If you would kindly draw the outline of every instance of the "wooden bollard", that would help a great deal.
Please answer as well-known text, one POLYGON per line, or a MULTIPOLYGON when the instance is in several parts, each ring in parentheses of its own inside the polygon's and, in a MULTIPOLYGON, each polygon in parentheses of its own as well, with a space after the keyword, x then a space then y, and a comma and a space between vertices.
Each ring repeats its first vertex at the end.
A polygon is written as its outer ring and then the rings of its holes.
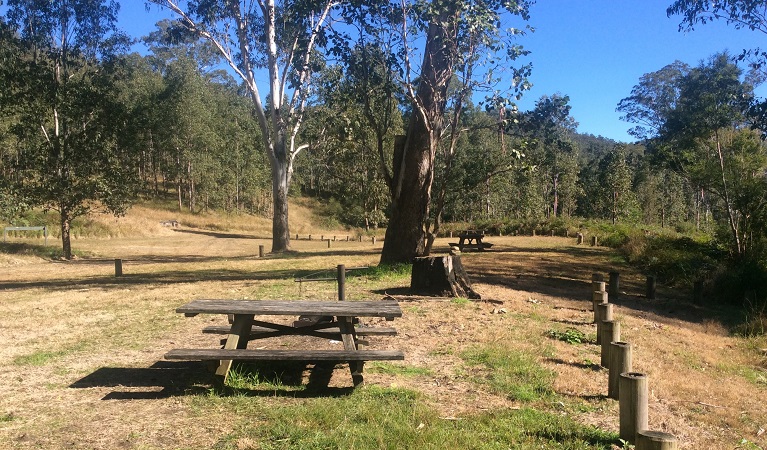
POLYGON ((597 345, 602 345, 602 333, 604 321, 613 321, 613 305, 607 302, 603 302, 596 305, 597 309, 597 318, 596 323, 597 327, 596 340, 597 345))
POLYGON ((325 240, 324 235, 321 235, 321 239, 319 240, 324 241, 325 240))
POLYGON ((591 239, 591 246, 596 246, 598 245, 598 241, 597 236, 592 236, 591 239))
POLYGON ((641 430, 637 435, 636 450, 678 450, 678 445, 677 438, 672 434, 663 432, 647 430, 641 430))
POLYGON ((620 383, 619 385, 620 373, 632 372, 632 348, 630 343, 624 342, 611 342, 609 355, 610 359, 609 364, 608 393, 608 397, 614 399, 619 399, 619 393, 620 383))
POLYGON ((648 423, 648 382, 647 377, 644 373, 632 372, 625 372, 620 375, 619 386, 619 435, 621 439, 632 443, 636 443, 638 433, 643 430, 647 429, 648 423))
POLYGON ((647 276, 646 289, 646 297, 649 299, 655 299, 656 295, 656 277, 651 275, 647 276))
POLYGON ((376 238, 374 235, 372 238, 372 244, 375 245, 376 245, 376 238))
POLYGON ((576 236, 576 241, 577 245, 579 245, 583 244, 584 240, 584 236, 583 234, 579 232, 576 236))
POLYGON ((550 231, 550 236, 553 237, 555 236, 555 231, 553 230, 550 231))
POLYGON ((620 273, 612 270, 609 274, 609 288, 608 292, 610 296, 616 297, 619 295, 620 281, 620 273))
POLYGON ((702 304, 703 300, 703 290, 704 284, 703 280, 695 280, 693 288, 693 303, 697 305, 702 304))
POLYGON ((327 239, 327 248, 331 248, 331 239, 327 239))
POLYGON ((453 238, 453 231, 450 231, 449 236, 451 238, 453 238))
POLYGON ((337 240, 335 235, 334 235, 332 240, 335 242, 337 240))
POLYGON ((259 245, 258 250, 260 259, 264 257, 264 245, 259 245))
POLYGON ((602 282, 604 281, 604 277, 603 274, 599 273, 592 273, 592 274, 591 278, 592 282, 599 281, 597 282, 602 282))
POLYGON ((120 277, 123 275, 122 264, 122 260, 120 259, 114 259, 115 275, 115 277, 120 277))
POLYGON ((594 313, 594 323, 598 323, 598 309, 597 305, 604 303, 608 303, 608 296, 607 292, 603 291, 594 291, 592 295, 592 306, 594 313))
POLYGON ((601 338, 600 361, 602 367, 609 368, 610 362, 611 343, 620 341, 620 322, 611 319, 602 321, 601 338))
POLYGON ((309 234, 308 239, 310 242, 312 240, 312 236, 313 235, 309 234))
POLYGON ((349 242, 349 237, 347 234, 346 238, 346 242, 349 242))
POLYGON ((297 232, 296 237, 296 238, 294 239, 299 240, 299 235, 297 232))
POLYGON ((337 273, 338 295, 338 301, 346 301, 345 287, 346 273, 345 269, 345 265, 341 264, 337 266, 337 273))
POLYGON ((360 235, 359 238, 359 242, 361 243, 363 239, 362 235, 360 235))

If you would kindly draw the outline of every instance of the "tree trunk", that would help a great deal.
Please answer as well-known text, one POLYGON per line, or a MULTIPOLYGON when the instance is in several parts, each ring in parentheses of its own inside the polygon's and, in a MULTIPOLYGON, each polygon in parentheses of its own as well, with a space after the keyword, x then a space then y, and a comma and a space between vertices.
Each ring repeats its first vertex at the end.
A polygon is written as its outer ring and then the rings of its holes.
POLYGON ((410 122, 406 139, 400 139, 395 145, 392 183, 390 187, 392 195, 392 215, 386 233, 380 263, 410 263, 414 258, 425 254, 426 223, 429 218, 432 184, 434 176, 434 162, 436 150, 442 130, 442 118, 445 110, 447 85, 451 76, 455 57, 454 36, 455 30, 452 26, 458 13, 456 5, 451 3, 430 23, 424 54, 420 81, 415 101, 416 107, 410 122))
POLYGON ((72 259, 71 240, 71 234, 70 230, 71 226, 71 219, 68 208, 62 206, 60 209, 60 220, 61 230, 62 246, 63 254, 64 258, 68 260, 72 259))
POLYGON ((277 158, 272 164, 272 182, 273 206, 272 253, 278 253, 290 250, 290 240, 288 216, 288 192, 289 188, 288 175, 288 163, 277 158))

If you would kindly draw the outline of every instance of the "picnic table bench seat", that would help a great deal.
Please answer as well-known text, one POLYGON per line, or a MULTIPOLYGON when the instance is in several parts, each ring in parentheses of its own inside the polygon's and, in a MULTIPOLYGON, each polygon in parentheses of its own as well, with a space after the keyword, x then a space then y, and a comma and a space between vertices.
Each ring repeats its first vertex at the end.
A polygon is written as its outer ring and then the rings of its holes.
POLYGON ((172 349, 163 358, 170 360, 219 360, 226 359, 246 361, 262 360, 317 361, 369 361, 404 360, 404 355, 402 351, 396 350, 285 350, 260 349, 172 349))
MULTIPOLYGON (((397 330, 392 327, 354 327, 355 335, 362 336, 397 336, 397 330)), ((251 326, 251 338, 263 337, 276 331, 272 328, 257 326, 251 326)), ((206 334, 229 334, 231 326, 206 326, 202 332, 206 334)), ((337 323, 335 325, 326 328, 314 330, 315 333, 331 335, 340 334, 340 329, 337 323)), ((283 334, 294 334, 299 335, 306 334, 303 330, 296 328, 293 333, 283 331, 283 334)))

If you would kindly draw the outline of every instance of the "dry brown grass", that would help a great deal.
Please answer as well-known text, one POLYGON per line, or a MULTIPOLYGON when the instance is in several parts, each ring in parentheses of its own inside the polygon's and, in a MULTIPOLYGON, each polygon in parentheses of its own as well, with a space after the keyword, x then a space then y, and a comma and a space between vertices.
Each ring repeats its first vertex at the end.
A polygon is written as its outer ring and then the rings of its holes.
MULTIPOLYGON (((295 240, 296 256, 256 258, 259 243, 269 248, 270 241, 244 219, 232 218, 225 231, 155 228, 149 235, 75 241, 75 247, 95 256, 71 262, 52 262, 29 256, 0 255, 0 343, 0 448, 209 448, 234 425, 225 424, 226 410, 201 405, 183 392, 203 392, 210 382, 193 369, 168 369, 161 356, 172 347, 213 346, 219 337, 202 335, 199 330, 217 317, 183 318, 172 310, 192 298, 212 297, 249 298, 333 298, 334 288, 318 284, 299 286, 292 280, 297 274, 330 269, 341 263, 350 267, 377 264, 379 249, 366 242, 335 242, 330 250, 320 241, 295 240), (114 279, 112 258, 124 258, 124 278, 114 279)), ((734 338, 707 310, 688 304, 683 297, 661 287, 657 301, 641 298, 643 278, 631 269, 611 262, 612 254, 606 249, 574 246, 571 239, 506 237, 488 239, 495 244, 492 252, 464 254, 464 263, 482 297, 504 303, 454 303, 440 299, 402 302, 404 317, 394 323, 400 333, 396 338, 374 338, 373 346, 404 349, 407 365, 430 369, 430 375, 408 377, 372 372, 365 378, 368 383, 403 386, 421 391, 444 417, 456 417, 480 410, 516 406, 510 399, 487 391, 473 382, 458 354, 473 345, 500 342, 541 357, 541 362, 558 373, 554 389, 584 407, 571 413, 580 421, 617 431, 618 403, 605 399, 607 372, 597 367, 600 352, 594 344, 571 345, 545 337, 548 330, 574 328, 593 335, 588 308, 590 273, 620 269, 625 294, 614 300, 624 339, 634 344, 635 369, 647 372, 650 380, 650 426, 679 435, 686 449, 734 449, 744 439, 765 446, 767 415, 764 355, 765 341, 734 338)), ((350 298, 381 298, 380 287, 397 296, 406 280, 388 286, 351 278, 348 290, 350 298)), ((137 230, 174 217, 187 225, 190 220, 138 208, 121 221, 137 230)), ((349 386, 348 371, 338 369, 330 384, 349 386)), ((345 233, 340 230, 311 230, 305 222, 306 234, 345 233)), ((285 398, 255 398, 251 401, 290 402, 285 398)), ((437 242, 444 249, 448 240, 437 242)))

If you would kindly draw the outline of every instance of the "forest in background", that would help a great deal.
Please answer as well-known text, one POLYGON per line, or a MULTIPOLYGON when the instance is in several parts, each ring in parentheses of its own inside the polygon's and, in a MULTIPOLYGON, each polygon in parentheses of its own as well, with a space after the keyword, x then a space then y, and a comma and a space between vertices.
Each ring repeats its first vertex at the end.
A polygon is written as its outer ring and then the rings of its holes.
MULTIPOLYGON (((748 64, 747 58, 721 53, 693 67, 677 62, 643 76, 617 107, 630 124, 638 142, 629 144, 577 133, 566 94, 554 93, 540 98, 530 112, 466 95, 468 78, 451 77, 446 96, 462 100, 445 104, 443 133, 436 148, 429 223, 475 227, 503 233, 587 228, 604 236, 603 242, 626 249, 627 257, 670 281, 688 282, 700 278, 719 280, 712 289, 731 304, 748 304, 756 310, 767 307, 767 157, 763 135, 764 107, 753 91, 763 74, 759 63, 748 64)), ((178 209, 196 212, 215 210, 271 217, 273 212, 272 174, 257 118, 244 84, 221 66, 221 58, 212 44, 182 31, 172 22, 161 22, 156 32, 142 38, 150 50, 146 55, 127 52, 131 39, 110 28, 109 11, 94 11, 92 24, 67 46, 51 44, 17 26, 27 18, 18 7, 0 21, 0 221, 23 226, 29 210, 50 210, 62 217, 62 236, 67 234, 72 220, 98 211, 120 214, 139 199, 172 199, 178 209)), ((362 58, 372 47, 352 46, 345 61, 313 60, 314 82, 295 140, 303 145, 293 161, 290 194, 320 198, 340 225, 365 229, 386 227, 391 216, 391 194, 384 161, 394 160, 397 137, 405 134, 415 110, 402 87, 393 85, 381 58, 362 58)))

